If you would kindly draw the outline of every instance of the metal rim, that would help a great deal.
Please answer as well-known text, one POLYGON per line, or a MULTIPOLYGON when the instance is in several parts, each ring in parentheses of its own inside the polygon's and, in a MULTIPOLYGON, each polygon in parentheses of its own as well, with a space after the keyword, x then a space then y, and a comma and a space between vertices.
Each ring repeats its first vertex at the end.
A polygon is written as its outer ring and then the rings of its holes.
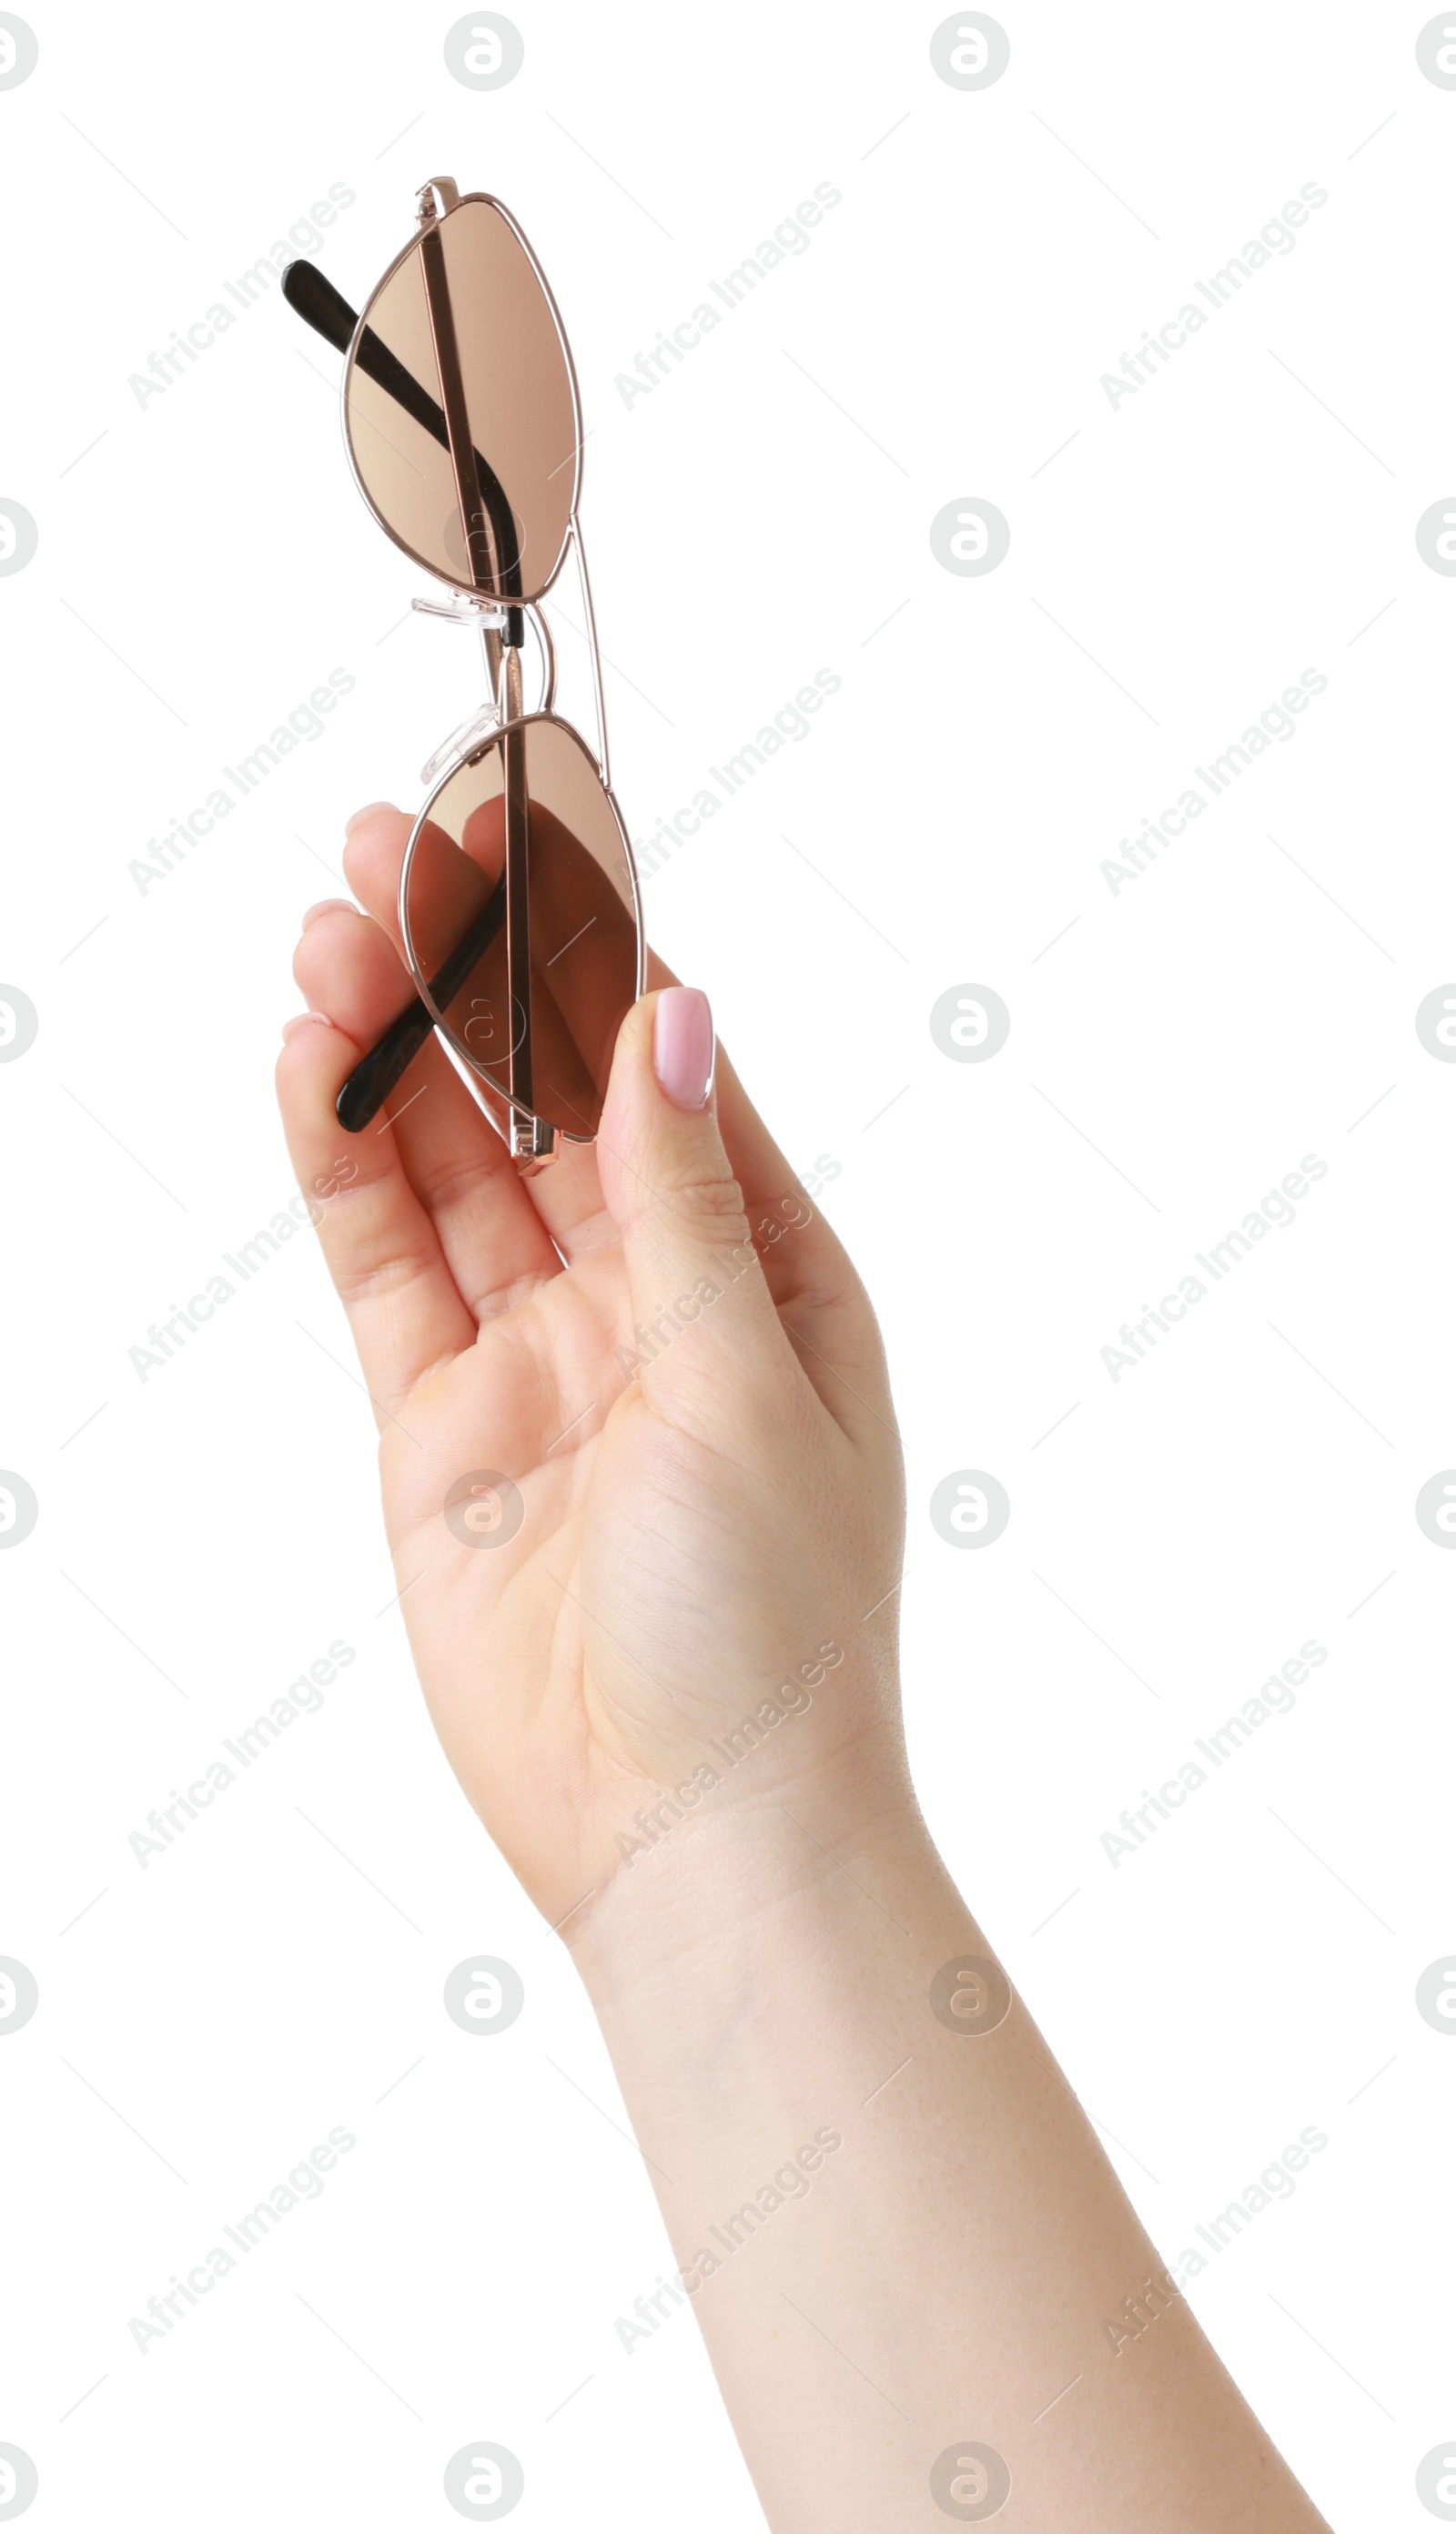
MULTIPOLYGON (((566 367, 576 438, 572 454, 576 473, 562 547, 547 576, 538 589, 514 603, 523 606, 537 603, 550 591, 564 568, 577 521, 583 466, 582 411, 576 369, 562 318, 546 276, 530 243, 507 207, 499 199, 482 192, 465 195, 434 223, 438 231, 468 205, 483 205, 500 214, 521 250, 545 299, 566 367)), ((478 591, 428 563, 399 537, 377 507, 360 473, 348 428, 349 391, 356 365, 357 346, 378 297, 410 256, 418 252, 422 231, 416 230, 375 284, 364 303, 349 345, 340 391, 340 424, 350 472, 370 512, 394 546, 435 579, 463 596, 480 596, 478 591)))
MULTIPOLYGON (((621 807, 591 749, 576 727, 554 712, 542 709, 500 727, 445 771, 414 818, 401 867, 396 910, 403 956, 416 992, 447 1046, 505 1108, 527 1119, 540 1114, 512 1100, 508 1091, 487 1076, 459 1045, 431 993, 428 980, 415 957, 406 911, 409 881, 418 843, 442 791, 467 767, 477 764, 501 746, 508 730, 523 731, 535 724, 548 724, 565 732, 578 747, 592 768, 615 820, 631 886, 636 944, 634 1002, 645 992, 647 952, 639 876, 621 807)), ((558 1125, 555 1130, 565 1141, 586 1145, 596 1140, 594 1134, 580 1135, 558 1125)))

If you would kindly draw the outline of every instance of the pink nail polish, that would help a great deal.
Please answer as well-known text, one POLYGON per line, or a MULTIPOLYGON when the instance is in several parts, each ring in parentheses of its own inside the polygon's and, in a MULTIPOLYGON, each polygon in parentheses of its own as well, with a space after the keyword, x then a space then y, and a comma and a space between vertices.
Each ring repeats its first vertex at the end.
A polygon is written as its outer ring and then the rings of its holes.
POLYGON ((698 989, 676 987, 660 991, 656 1003, 653 1040, 653 1066, 662 1092, 677 1108, 698 1112, 706 1106, 711 1089, 714 1057, 713 1024, 708 997, 698 989))

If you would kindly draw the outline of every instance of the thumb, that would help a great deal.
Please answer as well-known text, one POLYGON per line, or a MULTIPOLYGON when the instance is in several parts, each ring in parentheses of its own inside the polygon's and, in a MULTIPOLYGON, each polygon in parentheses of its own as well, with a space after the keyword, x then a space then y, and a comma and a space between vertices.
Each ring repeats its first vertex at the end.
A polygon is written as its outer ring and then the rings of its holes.
POLYGON ((640 997, 622 1023, 597 1141, 598 1168, 605 1201, 621 1235, 634 1329, 618 1359, 660 1404, 721 1410, 725 1374, 741 1389, 744 1376, 772 1371, 792 1379, 797 1371, 751 1237, 749 1217, 719 1131, 714 1093, 715 1045, 709 999, 698 989, 674 986, 640 997))

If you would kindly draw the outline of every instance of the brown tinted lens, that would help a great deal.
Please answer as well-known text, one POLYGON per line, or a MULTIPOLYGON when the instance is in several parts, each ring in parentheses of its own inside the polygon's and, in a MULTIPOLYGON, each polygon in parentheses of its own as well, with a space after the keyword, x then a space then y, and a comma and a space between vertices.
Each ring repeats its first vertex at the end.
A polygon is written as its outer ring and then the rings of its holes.
MULTIPOLYGON (((568 1135, 588 1138, 597 1130, 618 1028, 638 991, 638 935, 629 854, 615 811, 584 746, 565 724, 540 716, 518 725, 529 808, 528 885, 530 955, 529 1062, 530 1110, 568 1135)), ((417 971, 434 989, 428 1000, 453 1043, 490 1088, 511 1098, 513 1047, 520 1066, 526 1020, 519 990, 513 1009, 508 987, 504 890, 505 814, 502 743, 498 737, 479 757, 449 775, 430 805, 405 875, 403 908, 407 944, 417 971)))
POLYGON ((364 315, 369 338, 357 345, 345 381, 345 424, 354 463, 370 504, 389 530, 427 570, 455 584, 527 600, 541 595, 560 564, 576 500, 579 467, 578 429, 570 368, 552 307, 523 243, 502 211, 488 203, 465 200, 437 224, 468 424, 490 533, 471 564, 449 446, 421 242, 414 242, 369 303, 364 315))

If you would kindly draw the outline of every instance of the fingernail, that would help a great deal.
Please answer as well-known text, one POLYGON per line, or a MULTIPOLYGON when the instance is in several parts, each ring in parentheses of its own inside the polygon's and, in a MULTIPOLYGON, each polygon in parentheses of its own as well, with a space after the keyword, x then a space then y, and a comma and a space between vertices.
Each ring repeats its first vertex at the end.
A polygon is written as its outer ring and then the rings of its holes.
POLYGON ((282 1024, 282 1040, 287 1043, 296 1032, 306 1026, 320 1024, 329 1027, 333 1025, 327 1014, 309 1011, 291 1016, 282 1024))
POLYGON ((707 996, 698 989, 676 987, 662 990, 657 996, 653 1040, 653 1066, 660 1086, 666 1097, 682 1110, 699 1111, 706 1106, 711 1089, 714 1055, 713 1023, 707 996))
POLYGON ((379 801, 364 806, 352 813, 345 822, 345 832, 347 837, 359 822, 381 811, 388 811, 397 814, 395 804, 386 801, 379 801))
POLYGON ((306 931, 315 920, 326 913, 338 910, 354 912, 351 900, 339 898, 332 898, 312 904, 305 912, 301 921, 301 928, 306 931))

